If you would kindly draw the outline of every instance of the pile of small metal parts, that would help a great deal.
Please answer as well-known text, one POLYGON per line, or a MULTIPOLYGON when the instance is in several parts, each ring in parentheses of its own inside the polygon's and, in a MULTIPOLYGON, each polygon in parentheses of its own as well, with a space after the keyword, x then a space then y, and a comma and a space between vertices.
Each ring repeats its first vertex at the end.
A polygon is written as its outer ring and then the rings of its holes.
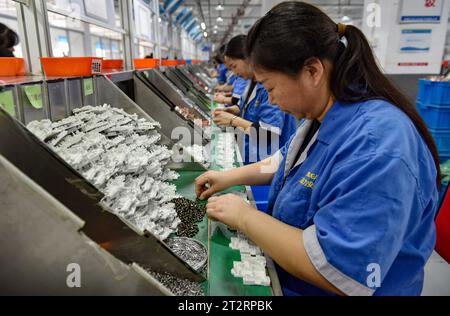
POLYGON ((26 127, 41 140, 45 143, 101 192, 105 195, 102 203, 118 215, 142 231, 146 230, 163 240, 176 231, 181 220, 176 216, 175 205, 169 202, 177 196, 175 186, 166 183, 180 176, 166 167, 170 160, 172 152, 165 147, 158 145, 161 137, 155 129, 160 126, 158 122, 150 122, 143 118, 139 119, 136 114, 131 115, 120 109, 105 105, 96 107, 89 106, 73 110, 74 115, 57 122, 46 120, 32 122, 26 127))
POLYGON ((172 251, 191 267, 198 272, 201 272, 206 266, 208 258, 208 253, 206 247, 200 242, 194 239, 183 237, 175 237, 171 238, 168 238, 165 242, 172 251))
POLYGON ((198 118, 192 109, 185 107, 181 107, 177 106, 176 105, 175 110, 187 120, 196 121, 196 120, 200 120, 200 118, 198 118))
POLYGON ((201 284, 185 279, 179 278, 168 273, 155 272, 149 269, 146 269, 152 276, 169 290, 176 296, 205 296, 203 288, 201 284))
POLYGON ((199 231, 197 223, 202 221, 206 213, 206 206, 202 205, 198 203, 185 198, 176 198, 171 201, 175 206, 175 209, 177 213, 178 217, 181 221, 178 227, 177 236, 182 237, 186 237, 191 238, 195 236, 199 231))
POLYGON ((203 119, 196 115, 192 109, 185 107, 184 109, 178 106, 174 108, 176 109, 175 110, 187 120, 191 121, 196 125, 201 128, 210 126, 210 121, 206 119, 203 119))

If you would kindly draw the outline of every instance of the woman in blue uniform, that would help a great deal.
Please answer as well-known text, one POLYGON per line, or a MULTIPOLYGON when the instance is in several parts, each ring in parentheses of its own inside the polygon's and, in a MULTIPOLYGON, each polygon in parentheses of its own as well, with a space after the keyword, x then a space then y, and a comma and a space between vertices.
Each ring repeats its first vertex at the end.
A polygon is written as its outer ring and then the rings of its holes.
POLYGON ((435 219, 440 181, 438 153, 426 126, 411 103, 390 82, 379 69, 370 47, 362 32, 354 26, 337 25, 325 14, 314 6, 300 2, 285 2, 276 6, 253 26, 248 35, 247 52, 255 71, 256 78, 264 84, 270 95, 270 100, 284 110, 305 121, 294 136, 283 149, 267 160, 227 172, 208 172, 197 179, 196 193, 203 199, 236 184, 258 185, 272 183, 269 205, 269 215, 257 211, 237 197, 231 195, 209 198, 207 209, 210 217, 242 231, 274 259, 285 295, 420 295, 423 287, 424 267, 435 246, 435 219))
POLYGON ((224 65, 223 53, 225 46, 224 44, 219 50, 213 57, 213 61, 215 68, 215 74, 212 76, 217 79, 219 87, 220 86, 226 85, 227 81, 227 76, 228 70, 225 64, 224 65))
POLYGON ((228 80, 227 84, 222 86, 218 86, 216 89, 217 93, 215 94, 214 101, 218 103, 223 104, 227 107, 230 107, 234 105, 238 105, 240 99, 244 92, 249 82, 249 81, 242 78, 232 73, 228 80))
POLYGON ((217 78, 219 85, 223 85, 226 84, 227 80, 227 76, 228 70, 226 66, 223 62, 223 59, 220 64, 218 64, 217 68, 218 76, 217 78))
MULTIPOLYGON (((215 89, 216 93, 217 91, 216 96, 222 95, 220 96, 225 96, 229 94, 233 91, 234 84, 237 78, 237 76, 230 71, 228 71, 226 75, 227 79, 226 83, 222 85, 217 85, 215 89)), ((228 70, 228 66, 225 62, 225 66, 228 70)))
POLYGON ((232 93, 232 97, 237 99, 239 104, 239 102, 240 100, 250 82, 250 80, 243 79, 242 77, 236 76, 237 77, 234 84, 232 93))
POLYGON ((225 50, 224 56, 232 71, 238 76, 245 80, 249 80, 245 90, 241 97, 237 101, 238 105, 226 109, 222 109, 215 111, 214 116, 215 123, 220 126, 228 126, 240 128, 244 131, 243 140, 243 155, 244 163, 247 164, 259 161, 272 154, 284 145, 295 132, 296 128, 296 119, 291 115, 281 111, 278 107, 270 103, 267 92, 262 85, 255 80, 253 72, 245 56, 245 51, 246 35, 239 35, 230 40, 225 50))
MULTIPOLYGON (((246 88, 248 85, 250 80, 246 80, 238 76, 231 71, 231 74, 228 80, 227 85, 223 86, 219 86, 215 89, 219 92, 215 96, 214 101, 218 103, 223 104, 227 107, 231 107, 238 104, 240 99, 244 93, 246 88)), ((224 62, 227 68, 231 69, 231 60, 224 57, 224 62)), ((225 52, 226 46, 224 46, 223 55, 225 52)))

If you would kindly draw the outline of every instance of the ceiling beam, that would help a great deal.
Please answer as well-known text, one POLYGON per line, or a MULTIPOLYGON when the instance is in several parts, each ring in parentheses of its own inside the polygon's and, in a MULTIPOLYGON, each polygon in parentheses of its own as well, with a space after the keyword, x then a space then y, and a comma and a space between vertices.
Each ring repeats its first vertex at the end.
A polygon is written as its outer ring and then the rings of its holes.
POLYGON ((234 28, 235 26, 239 21, 245 14, 246 9, 249 4, 250 4, 251 0, 243 0, 241 6, 237 9, 236 13, 233 17, 231 22, 226 32, 222 38, 221 43, 221 45, 225 44, 225 43, 230 35, 233 34, 234 28))

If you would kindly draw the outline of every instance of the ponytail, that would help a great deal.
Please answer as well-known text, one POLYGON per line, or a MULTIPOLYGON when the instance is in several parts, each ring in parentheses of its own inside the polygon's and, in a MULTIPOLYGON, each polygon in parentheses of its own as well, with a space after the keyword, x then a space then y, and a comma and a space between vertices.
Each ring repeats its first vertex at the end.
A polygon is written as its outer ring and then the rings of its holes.
POLYGON ((438 173, 437 180, 438 188, 441 184, 441 180, 439 156, 435 142, 428 129, 426 124, 414 106, 409 100, 381 71, 373 54, 370 46, 364 34, 356 27, 350 25, 345 28, 343 35, 346 40, 346 45, 340 42, 340 50, 334 63, 333 72, 331 78, 331 89, 333 94, 338 100, 349 103, 374 99, 383 99, 391 103, 405 113, 413 123, 427 145, 435 161, 436 169, 438 173))
POLYGON ((414 106, 386 76, 381 72, 368 41, 359 29, 351 25, 345 26, 341 24, 336 25, 328 16, 315 6, 303 2, 289 1, 277 5, 255 24, 249 32, 246 45, 247 54, 252 63, 268 70, 278 71, 291 76, 296 76, 303 67, 306 60, 314 57, 333 62, 333 68, 330 80, 330 86, 333 94, 337 100, 346 103, 352 103, 375 99, 384 99, 405 113, 413 123, 427 145, 434 159, 437 172, 437 183, 439 188, 441 182, 440 167, 438 151, 434 141, 425 123, 414 106))

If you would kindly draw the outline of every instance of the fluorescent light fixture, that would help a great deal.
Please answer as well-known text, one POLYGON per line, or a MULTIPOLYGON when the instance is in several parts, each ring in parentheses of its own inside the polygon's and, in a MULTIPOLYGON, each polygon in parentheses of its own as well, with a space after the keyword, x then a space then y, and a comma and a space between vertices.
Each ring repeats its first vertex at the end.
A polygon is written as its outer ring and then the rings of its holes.
POLYGON ((225 10, 224 9, 223 5, 223 1, 219 1, 218 5, 216 6, 216 10, 221 11, 225 10))

